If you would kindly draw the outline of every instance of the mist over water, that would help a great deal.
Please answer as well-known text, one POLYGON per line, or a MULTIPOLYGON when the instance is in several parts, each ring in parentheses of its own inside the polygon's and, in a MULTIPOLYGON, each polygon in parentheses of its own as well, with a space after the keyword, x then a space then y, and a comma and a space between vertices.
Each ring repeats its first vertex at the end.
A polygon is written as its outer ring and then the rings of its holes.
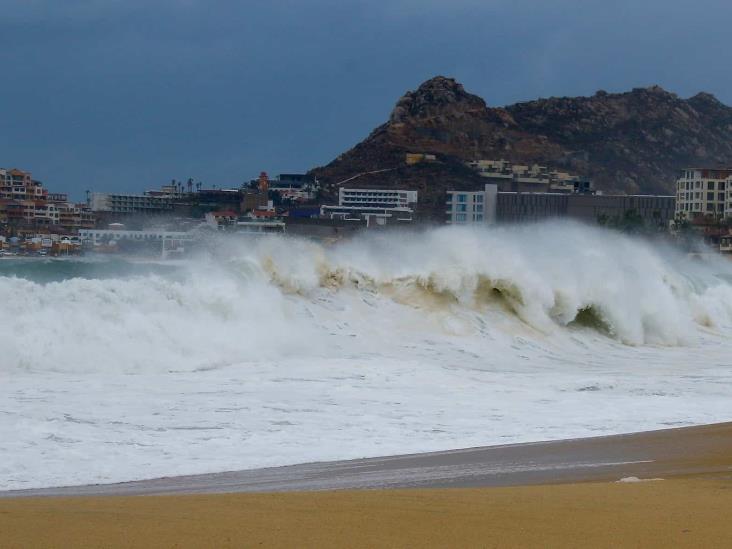
POLYGON ((377 233, 330 246, 283 237, 227 239, 214 252, 180 263, 73 259, 37 261, 0 260, 0 382, 0 453, 11 458, 0 466, 0 488, 122 480, 309 461, 625 431, 730 419, 732 308, 732 263, 722 258, 693 260, 669 247, 567 222, 488 230, 448 227, 416 233, 377 233))

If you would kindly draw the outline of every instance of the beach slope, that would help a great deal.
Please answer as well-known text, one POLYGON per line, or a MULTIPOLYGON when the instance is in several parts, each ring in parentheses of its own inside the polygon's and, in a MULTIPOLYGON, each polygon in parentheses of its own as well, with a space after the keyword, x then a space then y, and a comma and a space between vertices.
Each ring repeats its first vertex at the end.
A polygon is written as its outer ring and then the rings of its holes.
MULTIPOLYGON (((305 465, 288 468, 278 477, 269 469, 262 477, 280 491, 256 493, 205 493, 261 490, 264 486, 247 477, 227 490, 222 481, 237 477, 208 476, 190 477, 175 484, 174 479, 85 488, 90 491, 104 489, 111 495, 50 497, 37 492, 7 493, 0 501, 0 529, 3 547, 231 547, 254 546, 279 547, 362 547, 385 546, 414 547, 589 547, 721 547, 732 541, 732 525, 725 510, 732 508, 732 424, 722 424, 610 437, 478 449, 337 463, 332 478, 327 476, 328 464, 317 464, 319 475, 307 479, 310 491, 285 491, 287 485, 298 486, 294 473, 306 474, 305 465), (371 477, 373 486, 422 486, 418 488, 317 491, 324 484, 369 486, 363 479, 371 477), (524 466, 531 463, 537 467, 534 474, 524 466), (476 474, 471 474, 481 462, 485 467, 476 474), (401 484, 395 480, 401 475, 407 478, 401 484), (130 493, 162 495, 117 495, 130 493), (614 464, 593 466, 615 460, 614 464)), ((72 488, 66 494, 83 494, 83 488, 72 488)))

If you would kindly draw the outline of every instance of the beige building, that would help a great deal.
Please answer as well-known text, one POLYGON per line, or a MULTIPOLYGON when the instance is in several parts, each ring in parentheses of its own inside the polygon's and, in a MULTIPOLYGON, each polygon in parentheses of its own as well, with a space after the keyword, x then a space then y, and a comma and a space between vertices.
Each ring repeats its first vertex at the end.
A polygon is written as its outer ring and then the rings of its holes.
POLYGON ((732 169, 720 169, 688 168, 681 171, 680 176, 676 182, 676 215, 688 219, 709 215, 717 218, 732 217, 732 169))
POLYGON ((41 200, 45 201, 48 193, 39 182, 32 180, 30 172, 26 172, 18 169, 9 169, 0 168, 0 198, 14 200, 41 200))
POLYGON ((589 192, 591 188, 590 182, 577 175, 559 171, 549 167, 537 164, 526 165, 513 163, 507 160, 483 160, 468 161, 466 165, 490 182, 497 184, 499 192, 589 192))
POLYGON ((93 227, 95 222, 94 216, 84 204, 69 203, 67 194, 59 193, 49 193, 40 182, 32 179, 30 172, 14 169, 8 169, 0 168, 0 218, 5 222, 24 225, 39 225, 60 226, 71 231, 84 227, 93 227))
POLYGON ((407 165, 413 165, 418 164, 424 162, 435 162, 437 157, 433 154, 419 153, 407 153, 405 159, 407 165))

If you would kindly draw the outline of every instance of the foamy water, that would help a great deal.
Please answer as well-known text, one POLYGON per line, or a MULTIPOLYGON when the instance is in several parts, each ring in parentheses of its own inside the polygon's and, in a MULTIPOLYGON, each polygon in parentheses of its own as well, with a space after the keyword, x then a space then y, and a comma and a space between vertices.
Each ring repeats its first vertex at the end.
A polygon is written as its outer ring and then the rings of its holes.
POLYGON ((598 230, 563 223, 487 231, 447 228, 422 233, 363 238, 331 247, 285 238, 244 239, 223 244, 216 259, 202 258, 177 266, 80 261, 0 265, 0 489, 108 482, 306 462, 615 433, 732 419, 732 285, 732 265, 724 259, 693 261, 669 249, 598 230))

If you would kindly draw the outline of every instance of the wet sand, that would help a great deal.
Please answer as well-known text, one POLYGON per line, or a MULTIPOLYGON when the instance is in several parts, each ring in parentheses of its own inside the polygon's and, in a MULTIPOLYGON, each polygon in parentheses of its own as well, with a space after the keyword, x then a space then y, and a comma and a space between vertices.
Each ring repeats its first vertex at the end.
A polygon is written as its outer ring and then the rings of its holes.
POLYGON ((332 462, 314 463, 254 470, 165 478, 115 484, 79 486, 10 492, 0 492, 0 497, 59 496, 145 495, 199 493, 259 492, 393 488, 465 488, 611 480, 629 476, 645 477, 720 472, 731 464, 729 458, 732 453, 732 423, 622 435, 476 448, 419 454, 332 462))
MULTIPOLYGON (((0 546, 5 547, 370 547, 377 546, 396 547, 621 547, 725 547, 732 543, 732 427, 726 424, 614 437, 502 447, 498 455, 487 448, 447 453, 391 458, 397 460, 441 460, 448 469, 458 455, 456 467, 465 469, 465 459, 508 459, 506 455, 549 455, 541 464, 551 462, 551 455, 559 456, 559 462, 567 462, 565 451, 580 453, 573 469, 547 469, 525 486, 505 486, 482 488, 410 489, 86 497, 10 497, 0 500, 0 546), (611 450, 649 457, 642 462, 604 467, 577 467, 594 455, 599 460, 618 457, 611 450), (615 481, 632 473, 642 478, 661 477, 666 480, 619 483, 615 481)), ((459 475, 446 480, 461 482, 493 478, 459 475)), ((438 485, 446 479, 443 472, 432 479, 438 485)), ((512 482, 527 478, 522 473, 510 477, 512 482)))

